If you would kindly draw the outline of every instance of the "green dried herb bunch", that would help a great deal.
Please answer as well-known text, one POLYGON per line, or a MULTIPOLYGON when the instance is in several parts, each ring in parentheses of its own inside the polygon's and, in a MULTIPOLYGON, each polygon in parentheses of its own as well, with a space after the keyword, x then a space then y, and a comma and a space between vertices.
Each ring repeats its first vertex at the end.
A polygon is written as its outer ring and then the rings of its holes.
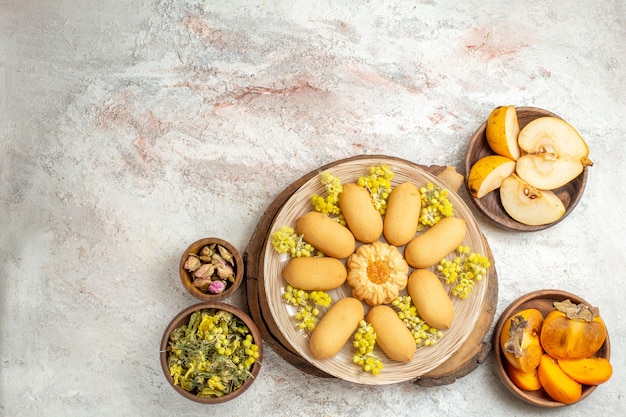
POLYGON ((252 334, 243 321, 229 312, 216 309, 204 309, 192 313, 188 325, 183 325, 171 332, 168 348, 168 367, 175 384, 190 392, 195 392, 199 397, 212 398, 224 396, 240 388, 251 375, 251 370, 259 355, 259 348, 254 342, 252 334))

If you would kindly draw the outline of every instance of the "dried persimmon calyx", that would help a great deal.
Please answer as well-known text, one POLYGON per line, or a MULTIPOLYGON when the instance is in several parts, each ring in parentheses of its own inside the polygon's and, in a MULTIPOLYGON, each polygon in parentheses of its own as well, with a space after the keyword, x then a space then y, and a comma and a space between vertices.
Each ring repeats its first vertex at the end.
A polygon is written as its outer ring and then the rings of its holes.
POLYGON ((528 308, 513 314, 505 323, 502 329, 500 337, 500 342, 503 353, 509 363, 514 367, 524 372, 529 372, 534 370, 538 365, 543 354, 543 350, 540 343, 539 336, 542 326, 543 320, 543 316, 541 312, 534 308, 528 308))
POLYGON ((510 319, 511 323, 509 331, 509 336, 508 340, 504 343, 503 348, 504 352, 512 353, 516 358, 520 358, 522 355, 522 343, 524 336, 525 331, 528 326, 528 321, 524 317, 520 315, 516 315, 510 319))
POLYGON ((562 312, 570 319, 577 319, 586 321, 591 322, 595 318, 599 316, 599 310, 597 307, 593 307, 589 306, 584 303, 575 304, 569 299, 560 302, 556 301, 552 304, 557 310, 562 312))

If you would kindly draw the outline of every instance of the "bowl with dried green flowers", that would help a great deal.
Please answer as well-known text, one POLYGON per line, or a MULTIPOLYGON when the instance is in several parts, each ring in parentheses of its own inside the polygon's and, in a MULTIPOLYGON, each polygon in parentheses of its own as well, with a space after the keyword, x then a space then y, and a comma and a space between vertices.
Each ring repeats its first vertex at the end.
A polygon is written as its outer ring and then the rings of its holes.
POLYGON ((243 280, 244 266, 242 257, 238 250, 230 243, 222 239, 214 237, 199 239, 191 244, 183 253, 180 260, 179 270, 181 282, 187 291, 195 297, 204 301, 221 301, 235 292, 243 280))
POLYGON ((196 304, 185 309, 175 316, 164 331, 160 347, 160 362, 166 378, 175 391, 188 399, 199 403, 210 404, 222 403, 234 399, 247 390, 259 374, 263 355, 263 347, 261 335, 253 320, 244 311, 225 303, 208 301, 196 304))

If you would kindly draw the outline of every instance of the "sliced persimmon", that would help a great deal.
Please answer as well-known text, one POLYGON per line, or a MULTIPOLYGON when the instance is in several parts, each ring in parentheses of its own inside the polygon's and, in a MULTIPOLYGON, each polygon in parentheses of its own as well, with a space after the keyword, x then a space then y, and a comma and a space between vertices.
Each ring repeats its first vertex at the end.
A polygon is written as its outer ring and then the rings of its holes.
POLYGON ((607 358, 595 357, 586 358, 577 360, 558 360, 558 364, 565 373, 573 379, 583 384, 590 385, 597 385, 608 381, 612 375, 612 366, 607 358))
POLYGON ((505 367, 507 374, 513 383, 515 385, 520 389, 526 391, 535 391, 541 389, 541 383, 538 377, 537 367, 529 372, 524 372, 516 368, 507 361, 505 363, 505 367))
POLYGON ((582 384, 568 376, 560 367, 555 359, 548 354, 544 354, 537 369, 540 382, 543 388, 546 392, 553 400, 567 404, 572 404, 578 401, 582 395, 582 384))

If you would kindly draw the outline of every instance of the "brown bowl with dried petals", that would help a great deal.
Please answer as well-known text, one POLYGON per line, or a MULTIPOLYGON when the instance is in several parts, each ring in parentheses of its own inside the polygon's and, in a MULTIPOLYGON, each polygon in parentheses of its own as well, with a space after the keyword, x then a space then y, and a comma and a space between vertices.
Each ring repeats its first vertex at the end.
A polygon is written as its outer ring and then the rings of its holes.
POLYGON ((181 281, 185 289, 193 296, 204 301, 220 301, 232 295, 242 283, 244 272, 244 263, 240 252, 228 241, 215 237, 208 237, 193 242, 183 253, 180 260, 179 271, 181 281))

